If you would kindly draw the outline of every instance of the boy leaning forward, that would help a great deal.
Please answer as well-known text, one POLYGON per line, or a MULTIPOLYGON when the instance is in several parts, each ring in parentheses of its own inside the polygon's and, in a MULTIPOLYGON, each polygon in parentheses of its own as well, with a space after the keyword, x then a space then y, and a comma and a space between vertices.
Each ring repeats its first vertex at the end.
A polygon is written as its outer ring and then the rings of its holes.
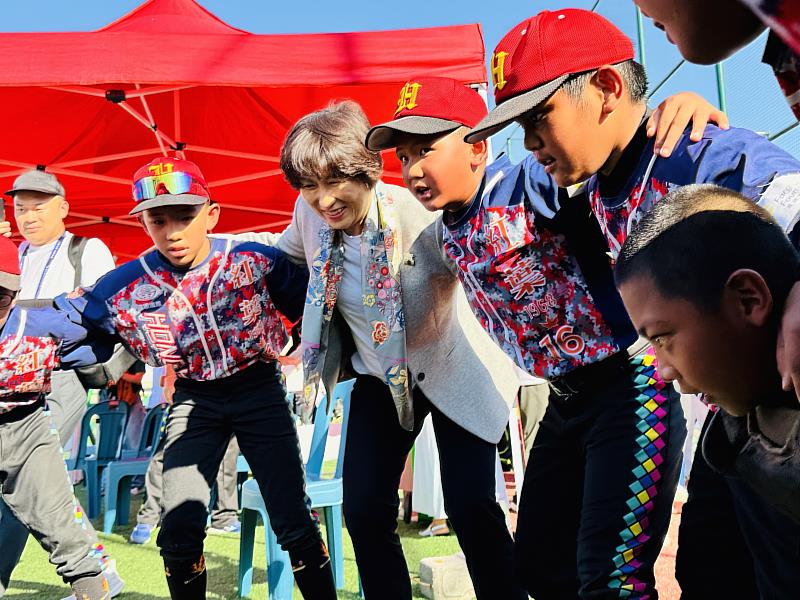
POLYGON ((521 498, 516 543, 517 575, 536 599, 644 597, 655 595, 653 568, 667 530, 676 487, 685 428, 678 393, 657 374, 655 359, 647 343, 640 343, 615 288, 603 237, 588 208, 587 197, 570 199, 532 157, 514 166, 505 157, 486 167, 486 143, 466 144, 463 135, 487 114, 479 95, 455 81, 429 78, 417 80, 415 107, 402 106, 395 120, 372 129, 365 143, 374 150, 395 147, 407 186, 429 210, 444 209, 443 247, 456 264, 473 311, 492 337, 520 367, 550 382, 550 401, 531 451, 521 498))
MULTIPOLYGON (((617 27, 596 13, 577 9, 544 11, 514 26, 494 50, 496 108, 464 138, 470 143, 482 140, 516 120, 525 131, 525 145, 559 186, 567 187, 589 179, 587 186, 591 207, 604 235, 612 258, 616 257, 630 230, 668 191, 691 183, 713 183, 740 192, 767 209, 796 243, 798 237, 797 224, 800 214, 800 162, 764 138, 747 130, 732 128, 726 132, 709 125, 697 137, 684 132, 670 157, 656 155, 646 135, 647 80, 644 68, 634 60, 633 44, 617 27)), ((685 594, 700 597, 719 594, 718 584, 709 575, 709 561, 717 557, 706 552, 715 534, 706 526, 707 516, 714 514, 716 501, 706 507, 696 503, 699 478, 693 468, 688 502, 683 509, 678 557, 678 577, 685 594), (692 561, 684 559, 693 552, 697 555, 692 561)), ((638 560, 635 547, 624 548, 641 534, 631 529, 622 532, 622 560, 638 560)), ((668 382, 675 377, 662 368, 662 375, 668 382)), ((633 485, 634 496, 642 493, 633 485)))
POLYGON ((92 336, 106 336, 124 344, 133 355, 152 366, 173 365, 177 375, 173 406, 167 421, 164 460, 163 522, 158 538, 172 599, 205 599, 206 573, 203 546, 210 492, 231 435, 235 435, 259 485, 279 543, 289 552, 296 581, 305 598, 332 599, 336 597, 329 557, 305 494, 303 469, 294 423, 287 404, 277 358, 287 339, 280 313, 295 322, 301 315, 307 280, 307 271, 290 263, 280 251, 259 244, 209 238, 207 234, 217 223, 220 207, 212 201, 203 175, 195 164, 179 158, 159 157, 135 172, 133 184, 134 210, 157 249, 108 273, 94 286, 55 300, 74 322, 86 328, 92 336))

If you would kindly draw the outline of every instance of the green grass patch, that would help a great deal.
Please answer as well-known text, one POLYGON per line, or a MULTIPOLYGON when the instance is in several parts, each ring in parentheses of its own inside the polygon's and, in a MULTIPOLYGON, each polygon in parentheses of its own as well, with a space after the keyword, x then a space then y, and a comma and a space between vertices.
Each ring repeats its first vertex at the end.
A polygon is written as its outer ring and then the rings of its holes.
MULTIPOLYGON (((116 527, 113 535, 98 534, 112 558, 117 560, 118 570, 127 584, 121 598, 127 600, 169 599, 161 560, 155 541, 155 531, 152 540, 143 546, 126 543, 133 524, 116 527)), ((21 561, 14 573, 6 598, 40 600, 58 600, 69 595, 69 589, 58 577, 46 554, 30 537, 21 561)), ((208 598, 231 600, 238 598, 236 581, 238 572, 239 536, 208 535, 205 544, 206 561, 209 572, 208 598)), ((418 591, 419 562, 423 557, 452 555, 460 550, 455 535, 444 537, 422 538, 417 533, 425 526, 414 523, 409 525, 399 522, 399 532, 414 587, 414 598, 422 598, 418 591)), ((265 551, 263 528, 259 527, 256 533, 253 584, 250 598, 267 598, 265 551)), ((339 599, 358 599, 357 571, 351 541, 345 529, 344 542, 346 588, 339 592, 339 599)), ((131 516, 135 515, 140 500, 136 498, 131 509, 131 516)), ((98 529, 102 528, 101 520, 94 523, 98 529)), ((295 590, 294 598, 301 598, 299 592, 295 590)))

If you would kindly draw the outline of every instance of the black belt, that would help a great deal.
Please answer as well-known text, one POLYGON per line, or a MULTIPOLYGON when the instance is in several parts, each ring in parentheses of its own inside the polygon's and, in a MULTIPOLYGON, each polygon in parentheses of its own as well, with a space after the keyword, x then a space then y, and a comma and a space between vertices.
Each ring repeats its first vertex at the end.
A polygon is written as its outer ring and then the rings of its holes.
POLYGON ((259 361, 229 376, 212 380, 196 380, 180 377, 176 381, 175 385, 176 389, 183 389, 190 392, 211 393, 221 393, 230 392, 240 385, 256 385, 267 379, 273 378, 281 370, 277 360, 270 360, 267 362, 259 361))
POLYGON ((20 421, 38 410, 44 408, 45 403, 44 398, 41 394, 33 403, 21 405, 11 409, 10 411, 0 414, 0 424, 5 424, 20 421))
POLYGON ((558 396, 569 396, 595 390, 601 386, 607 385, 609 381, 615 379, 621 375, 628 372, 630 368, 630 357, 626 351, 621 351, 603 360, 579 367, 561 376, 552 379, 548 381, 551 391, 558 396))

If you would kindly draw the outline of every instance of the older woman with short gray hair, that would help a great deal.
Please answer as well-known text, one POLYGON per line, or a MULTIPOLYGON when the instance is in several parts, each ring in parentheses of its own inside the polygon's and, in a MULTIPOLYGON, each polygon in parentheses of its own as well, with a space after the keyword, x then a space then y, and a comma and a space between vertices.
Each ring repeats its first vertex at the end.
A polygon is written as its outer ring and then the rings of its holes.
POLYGON ((438 214, 426 211, 406 189, 380 182, 383 163, 379 153, 368 150, 363 143, 370 125, 360 106, 352 102, 341 102, 302 117, 288 133, 281 154, 281 166, 289 183, 300 192, 292 222, 275 244, 290 256, 307 263, 311 272, 302 328, 302 347, 308 400, 313 400, 321 383, 329 394, 345 372, 356 379, 352 394, 344 464, 344 512, 366 598, 410 600, 411 581, 397 532, 398 486, 404 463, 427 414, 431 414, 440 452, 442 483, 447 513, 461 544, 478 598, 525 599, 512 576, 512 540, 495 497, 496 444, 504 431, 519 384, 508 359, 491 341, 470 312, 451 263, 441 250, 441 222, 438 214))

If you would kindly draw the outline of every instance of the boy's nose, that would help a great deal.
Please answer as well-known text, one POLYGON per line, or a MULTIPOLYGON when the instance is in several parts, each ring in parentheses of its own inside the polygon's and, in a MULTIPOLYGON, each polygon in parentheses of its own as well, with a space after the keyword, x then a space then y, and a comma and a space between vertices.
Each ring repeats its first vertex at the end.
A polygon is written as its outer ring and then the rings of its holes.
POLYGON ((538 135, 537 135, 531 130, 526 128, 524 131, 524 145, 527 151, 532 152, 541 148, 542 146, 542 142, 538 135))
POLYGON ((417 179, 422 178, 424 174, 419 161, 413 161, 408 163, 407 168, 406 166, 407 179, 417 179))
POLYGON ((178 241, 182 238, 185 227, 181 224, 175 223, 170 229, 167 238, 171 241, 178 241))
POLYGON ((662 378, 665 382, 670 382, 674 381, 678 378, 678 374, 677 370, 668 363, 659 361, 658 371, 662 378))

